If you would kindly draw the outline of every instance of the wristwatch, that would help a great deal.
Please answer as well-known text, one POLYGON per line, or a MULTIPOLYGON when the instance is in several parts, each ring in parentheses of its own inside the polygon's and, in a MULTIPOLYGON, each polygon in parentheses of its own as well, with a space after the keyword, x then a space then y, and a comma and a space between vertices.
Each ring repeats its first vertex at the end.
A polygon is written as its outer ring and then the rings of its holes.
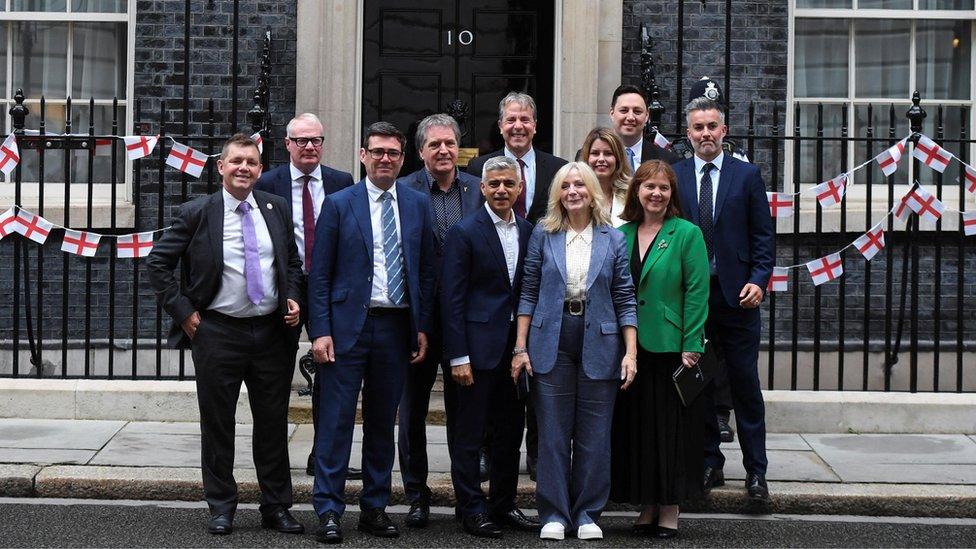
POLYGON ((523 347, 515 347, 512 352, 513 356, 514 356, 527 353, 527 349, 523 347))

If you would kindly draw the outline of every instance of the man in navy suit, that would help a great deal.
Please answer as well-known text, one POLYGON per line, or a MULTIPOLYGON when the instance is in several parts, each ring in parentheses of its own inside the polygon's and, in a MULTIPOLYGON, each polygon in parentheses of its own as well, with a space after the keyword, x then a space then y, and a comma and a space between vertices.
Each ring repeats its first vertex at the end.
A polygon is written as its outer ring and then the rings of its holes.
MULTIPOLYGON (((416 134, 416 146, 425 167, 397 181, 425 194, 429 199, 433 216, 435 242, 433 258, 435 274, 440 275, 445 238, 449 229, 463 217, 478 209, 483 199, 479 191, 480 179, 458 170, 456 165, 460 138, 460 130, 455 120, 447 114, 434 114, 425 118, 419 123, 416 134)), ((424 527, 428 525, 431 490, 427 485, 428 467, 426 424, 431 390, 436 379, 438 367, 443 361, 439 316, 436 305, 439 287, 435 284, 433 324, 428 336, 428 353, 423 363, 409 369, 399 410, 398 448, 400 468, 407 500, 411 504, 404 523, 412 527, 424 527)), ((445 389, 445 404, 453 398, 453 393, 445 389)))
POLYGON ((520 515, 525 523, 537 526, 537 522, 526 517, 515 506, 524 412, 510 378, 511 351, 514 341, 514 319, 520 292, 522 265, 532 228, 528 222, 512 213, 513 206, 521 190, 517 163, 508 157, 500 156, 486 161, 480 189, 486 200, 485 206, 461 221, 450 231, 445 248, 441 302, 446 357, 451 375, 445 375, 445 393, 448 386, 457 395, 447 410, 451 471, 458 511, 465 531, 475 536, 500 537, 502 532, 495 521, 500 517, 520 515), (495 426, 491 440, 490 496, 487 502, 480 486, 479 451, 487 425, 495 426))
POLYGON ((312 501, 320 520, 317 539, 329 543, 342 542, 341 517, 345 509, 344 492, 360 389, 363 403, 363 487, 360 499, 359 529, 375 536, 396 537, 400 532, 384 510, 390 499, 392 469, 394 460, 394 425, 408 367, 424 361, 430 327, 434 278, 432 257, 434 242, 429 202, 423 194, 395 181, 403 162, 404 136, 394 125, 378 121, 367 128, 360 154, 367 178, 325 198, 317 225, 309 285, 309 331, 314 359, 320 363, 319 423, 324 426, 316 435, 316 465, 312 501))
MULTIPOLYGON (((303 275, 307 278, 314 241, 315 221, 320 213, 323 200, 328 195, 353 184, 352 176, 348 173, 336 170, 321 164, 324 136, 323 125, 317 116, 311 113, 304 113, 296 116, 286 125, 285 147, 289 154, 290 162, 262 174, 256 185, 255 189, 279 195, 286 200, 288 207, 288 215, 293 223, 295 240, 302 264, 303 275)), ((317 370, 313 382, 312 399, 313 428, 317 431, 317 403, 320 387, 317 370)), ((308 475, 314 475, 314 437, 313 446, 309 455, 306 470, 308 475)), ((359 469, 350 472, 351 477, 361 475, 359 469)), ((307 311, 303 311, 302 324, 306 324, 307 311)))
MULTIPOLYGON (((723 153, 722 142, 727 130, 720 105, 704 97, 698 97, 686 105, 687 135, 695 151, 695 156, 674 164, 685 217, 699 225, 705 239, 711 269, 711 288, 706 335, 722 353, 730 386, 746 474, 746 486, 750 499, 762 502, 767 500, 764 406, 757 367, 761 327, 759 309, 774 263, 774 232, 764 185, 759 168, 723 153)), ((706 425, 704 486, 706 493, 713 487, 724 484, 724 457, 719 448, 719 436, 710 385, 706 392, 706 425)))

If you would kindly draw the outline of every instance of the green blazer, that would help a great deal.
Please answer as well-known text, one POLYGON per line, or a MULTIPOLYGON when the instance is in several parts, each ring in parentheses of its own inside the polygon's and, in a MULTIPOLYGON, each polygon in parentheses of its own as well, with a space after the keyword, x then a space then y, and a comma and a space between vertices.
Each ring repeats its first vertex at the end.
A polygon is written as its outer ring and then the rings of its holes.
MULTIPOLYGON (((639 281, 634 280, 637 291, 638 342, 648 352, 704 352, 704 327, 708 312, 710 273, 705 244, 701 231, 694 223, 673 216, 665 221, 655 241, 648 249, 639 281)), ((624 233, 631 258, 632 256, 639 222, 630 222, 618 228, 624 233)))

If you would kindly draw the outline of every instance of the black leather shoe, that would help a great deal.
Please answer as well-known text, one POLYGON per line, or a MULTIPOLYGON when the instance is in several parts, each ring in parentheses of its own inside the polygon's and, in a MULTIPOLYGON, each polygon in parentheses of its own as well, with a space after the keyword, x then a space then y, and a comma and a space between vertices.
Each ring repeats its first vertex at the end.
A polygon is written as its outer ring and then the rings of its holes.
POLYGON ((382 507, 373 509, 363 509, 359 518, 358 529, 363 532, 368 533, 376 537, 391 538, 399 536, 399 530, 382 507))
POLYGON ((316 539, 321 542, 332 544, 341 543, 343 539, 341 527, 341 520, 338 514, 333 511, 329 511, 320 517, 320 523, 316 533, 316 539))
POLYGON ((308 457, 306 469, 306 474, 309 476, 314 476, 315 472, 315 460, 314 455, 310 453, 308 457))
POLYGON ((304 533, 304 526, 293 517, 287 509, 281 509, 269 515, 263 515, 261 523, 262 528, 275 530, 282 533, 296 534, 300 534, 304 533))
POLYGON ((539 520, 524 515, 522 511, 517 508, 512 508, 511 510, 501 513, 494 513, 492 517, 493 522, 500 526, 506 526, 517 530, 529 532, 538 532, 540 528, 539 520))
POLYGON ((661 526, 657 526, 654 535, 656 538, 663 539, 669 539, 674 538, 678 535, 678 530, 661 526))
POLYGON ((233 529, 233 517, 228 514, 220 514, 218 515, 214 515, 210 517, 208 525, 208 532, 213 535, 227 535, 232 533, 233 529))
POLYGON ((479 482, 485 482, 489 480, 490 472, 490 466, 487 448, 482 447, 479 452, 479 482))
POLYGON ((734 432, 729 421, 729 417, 719 415, 718 418, 718 425, 720 437, 720 441, 723 443, 730 443, 734 441, 734 432))
POLYGON ((363 473, 361 469, 353 467, 347 467, 347 473, 346 480, 363 480, 363 473))
POLYGON ((537 474, 536 459, 528 455, 527 454, 526 463, 530 479, 534 482, 537 480, 537 474))
POLYGON ((753 473, 749 473, 746 478, 745 483, 749 499, 755 502, 768 502, 769 498, 768 486, 764 475, 753 473))
POLYGON ((411 505, 404 521, 406 526, 414 528, 423 528, 427 526, 429 522, 430 509, 429 508, 429 501, 424 498, 422 498, 410 504, 411 505))
POLYGON ((502 531, 499 526, 492 522, 487 513, 478 513, 473 515, 467 516, 462 519, 462 525, 465 532, 474 536, 489 538, 502 538, 502 531))
POLYGON ((704 470, 703 483, 703 494, 708 495, 713 487, 722 486, 725 484, 723 469, 714 468, 707 465, 704 470))

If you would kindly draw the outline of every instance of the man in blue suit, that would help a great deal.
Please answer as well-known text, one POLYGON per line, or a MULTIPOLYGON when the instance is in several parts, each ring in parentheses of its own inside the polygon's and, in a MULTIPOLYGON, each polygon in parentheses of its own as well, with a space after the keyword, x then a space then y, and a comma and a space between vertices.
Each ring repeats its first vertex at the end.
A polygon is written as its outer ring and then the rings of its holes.
MULTIPOLYGON (((302 263, 303 274, 307 280, 314 241, 315 223, 325 197, 353 184, 352 176, 348 173, 333 169, 322 164, 324 133, 323 125, 317 116, 311 113, 302 113, 290 120, 286 127, 285 147, 289 154, 290 162, 262 174, 256 185, 256 189, 278 195, 285 199, 288 206, 287 214, 293 223, 295 240, 302 263)), ((313 428, 317 431, 317 403, 320 387, 317 371, 315 372, 312 393, 313 428)), ((314 475, 314 437, 313 446, 309 455, 306 470, 308 475, 314 475)), ((303 311, 302 322, 298 329, 307 324, 307 311, 303 311)), ((350 471, 350 476, 357 476, 362 473, 358 470, 350 471)))
MULTIPOLYGON (((435 239, 434 253, 432 257, 434 272, 440 275, 445 238, 450 228, 462 218, 478 209, 482 201, 479 178, 459 171, 456 166, 461 129, 453 118, 445 114, 434 114, 425 118, 419 123, 416 134, 416 146, 425 167, 397 181, 424 193, 430 202, 433 218, 433 228, 435 239)), ((399 412, 398 448, 400 468, 407 500, 411 504, 404 523, 412 527, 424 527, 428 525, 431 490, 427 485, 428 467, 426 424, 431 390, 436 379, 438 367, 443 361, 439 316, 436 305, 439 287, 435 282, 433 324, 428 336, 428 353, 424 362, 408 370, 399 412)), ((445 403, 453 399, 453 393, 445 389, 445 403)))
POLYGON ((485 206, 456 224, 449 234, 444 252, 444 263, 440 301, 444 329, 445 353, 450 373, 445 372, 445 393, 450 389, 455 395, 447 409, 451 471, 458 511, 465 531, 479 537, 500 537, 502 532, 492 517, 522 514, 515 506, 524 411, 510 377, 511 350, 514 342, 514 318, 520 293, 522 264, 533 226, 512 211, 521 189, 517 163, 508 157, 500 156, 486 161, 480 188, 486 200, 485 206), (488 424, 496 426, 491 440, 490 497, 487 503, 480 485, 479 452, 488 424))
MULTIPOLYGON (((764 406, 757 366, 761 328, 759 308, 774 264, 774 232, 764 185, 759 168, 724 153, 721 144, 727 131, 721 106, 707 98, 699 96, 686 106, 687 135, 695 152, 694 156, 674 165, 685 216, 699 226, 705 239, 711 269, 711 292, 705 334, 722 353, 730 386, 746 477, 746 486, 750 499, 764 503, 769 497, 765 476, 767 465, 765 438, 764 406)), ((724 457, 719 449, 720 439, 710 386, 706 391, 706 422, 704 488, 707 493, 712 487, 724 484, 724 457)))
POLYGON ((429 203, 423 194, 395 181, 403 160, 404 136, 394 125, 378 121, 367 128, 360 154, 367 178, 326 198, 317 224, 309 286, 309 332, 314 360, 324 364, 320 369, 319 423, 327 427, 317 431, 313 506, 321 521, 316 537, 326 543, 342 542, 341 517, 344 510, 344 491, 360 388, 363 394, 363 488, 360 499, 359 529, 375 536, 396 537, 400 531, 385 512, 390 496, 394 448, 394 424, 408 366, 422 362, 427 352, 427 335, 430 329, 434 275, 432 258, 434 241, 429 203))

